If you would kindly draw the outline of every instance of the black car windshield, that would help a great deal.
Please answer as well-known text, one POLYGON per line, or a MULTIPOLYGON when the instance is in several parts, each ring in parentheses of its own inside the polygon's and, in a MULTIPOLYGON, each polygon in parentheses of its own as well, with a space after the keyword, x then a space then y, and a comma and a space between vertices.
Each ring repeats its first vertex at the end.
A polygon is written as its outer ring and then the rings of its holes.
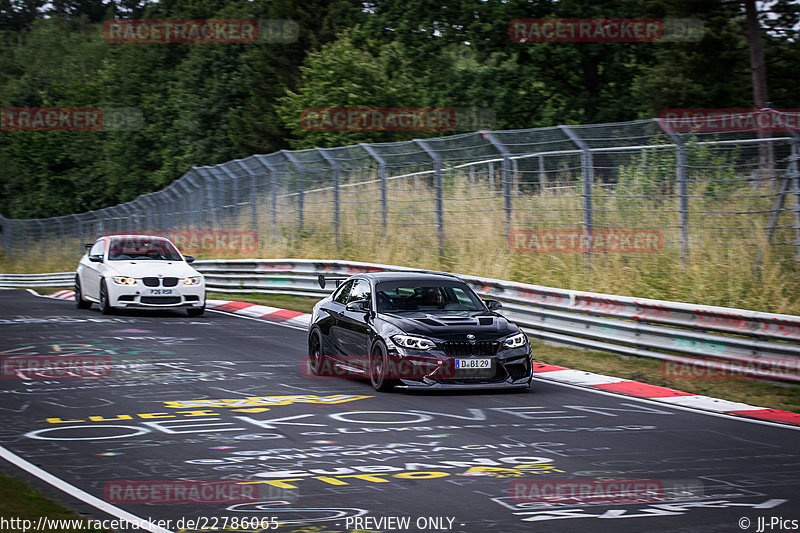
POLYGON ((182 257, 177 250, 169 241, 146 236, 134 236, 128 237, 111 238, 108 259, 112 261, 131 260, 153 260, 182 261, 182 257))
POLYGON ((482 303, 466 285, 457 281, 421 280, 405 280, 379 283, 376 287, 377 312, 411 312, 444 313, 452 311, 486 311, 482 303))

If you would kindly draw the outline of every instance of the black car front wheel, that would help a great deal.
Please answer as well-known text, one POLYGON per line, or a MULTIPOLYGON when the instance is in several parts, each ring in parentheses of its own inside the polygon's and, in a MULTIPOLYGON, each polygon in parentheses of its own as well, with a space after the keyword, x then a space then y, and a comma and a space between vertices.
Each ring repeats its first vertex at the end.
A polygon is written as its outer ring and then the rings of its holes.
POLYGON ((369 359, 369 368, 368 370, 371 384, 376 391, 383 392, 389 391, 393 388, 394 382, 389 376, 389 361, 388 350, 383 341, 377 341, 372 348, 369 359))
POLYGON ((308 355, 308 366, 311 372, 315 375, 325 375, 325 357, 322 348, 322 342, 319 330, 314 330, 310 335, 308 345, 309 350, 308 355))

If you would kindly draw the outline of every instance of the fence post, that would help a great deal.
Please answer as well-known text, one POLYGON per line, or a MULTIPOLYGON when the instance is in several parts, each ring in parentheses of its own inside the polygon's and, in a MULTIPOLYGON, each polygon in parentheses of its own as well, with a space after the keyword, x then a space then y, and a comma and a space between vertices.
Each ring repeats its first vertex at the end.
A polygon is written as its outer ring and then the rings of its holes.
POLYGON ((422 148, 431 159, 434 167, 434 179, 435 197, 437 234, 439 253, 441 259, 444 255, 444 246, 445 242, 444 229, 443 204, 442 164, 442 157, 437 153, 425 142, 419 139, 414 139, 415 143, 422 148))
POLYGON ((795 260, 800 266, 800 172, 798 160, 800 160, 800 136, 793 134, 791 144, 791 153, 787 167, 787 181, 790 181, 791 188, 790 192, 793 196, 794 200, 790 209, 793 213, 793 228, 795 232, 795 238, 793 243, 796 249, 795 256, 795 260))
POLYGON ((2 233, 2 243, 3 251, 10 260, 12 257, 11 251, 9 247, 9 238, 11 234, 11 225, 8 219, 1 215, 0 216, 0 233, 2 233))
MULTIPOLYGON (((512 211, 512 201, 510 183, 510 153, 503 143, 499 141, 495 135, 489 131, 484 131, 482 136, 487 140, 500 152, 503 157, 501 168, 501 181, 503 186, 504 206, 504 229, 506 240, 511 231, 512 211)), ((490 169, 492 168, 490 163, 490 169)))
POLYGON ((249 196, 251 208, 251 224, 253 232, 257 232, 258 224, 258 218, 256 200, 257 182, 256 177, 256 173, 246 166, 242 160, 236 160, 236 162, 239 166, 250 178, 250 194, 249 196))
POLYGON ((222 174, 224 174, 231 185, 232 195, 233 217, 234 226, 238 227, 239 217, 239 198, 238 185, 237 181, 238 179, 236 175, 226 167, 226 164, 221 164, 216 166, 222 174))
POLYGON ((164 206, 167 210, 167 219, 170 224, 169 231, 175 231, 182 227, 185 210, 183 204, 183 196, 177 192, 178 184, 183 182, 175 181, 171 186, 164 189, 165 202, 164 206))
POLYGON ((654 121, 660 126, 662 130, 676 145, 677 154, 676 161, 676 178, 678 190, 678 198, 680 255, 682 263, 685 265, 689 258, 690 251, 689 244, 689 217, 688 194, 688 185, 686 171, 686 148, 684 140, 674 132, 670 131, 664 127, 661 120, 656 118, 654 121))
POLYGON ((333 223, 334 239, 337 249, 339 245, 340 204, 340 168, 338 162, 328 154, 326 153, 325 149, 319 148, 315 148, 321 156, 332 168, 333 186, 333 223))
MULTIPOLYGON (((582 166, 582 190, 583 204, 584 226, 589 238, 589 242, 592 243, 593 221, 592 196, 593 180, 593 166, 592 153, 590 147, 573 131, 566 125, 558 126, 582 152, 581 158, 582 166)), ((587 262, 591 262, 592 245, 590 244, 589 249, 585 255, 587 262)))
POLYGON ((217 227, 217 222, 218 214, 213 190, 216 180, 208 171, 207 167, 192 167, 195 172, 202 178, 202 184, 205 194, 206 213, 210 214, 210 221, 212 228, 217 227))
POLYGON ((273 164, 267 160, 265 156, 259 155, 255 156, 256 161, 266 168, 269 174, 270 211, 271 215, 270 216, 271 225, 270 232, 274 238, 277 234, 277 172, 273 164))
POLYGON ((547 179, 546 177, 544 161, 544 156, 540 155, 538 156, 539 170, 539 176, 540 194, 543 198, 545 196, 547 179))
POLYGON ((46 232, 44 223, 42 219, 36 219, 36 222, 40 225, 41 255, 42 262, 46 261, 46 232))
POLYGON ((55 218, 56 221, 59 227, 59 230, 61 250, 67 250, 66 243, 66 233, 64 227, 63 220, 64 216, 60 216, 55 218))
POLYGON ((377 152, 372 146, 366 143, 358 143, 378 164, 379 177, 380 181, 381 202, 382 224, 383 229, 386 230, 387 226, 387 214, 388 210, 387 193, 387 166, 386 162, 377 152))
POLYGON ((290 151, 286 150, 281 150, 281 152, 289 162, 293 164, 297 173, 298 214, 298 232, 302 232, 303 228, 304 216, 303 209, 304 211, 304 167, 297 157, 290 151))
POLYGON ((190 209, 190 198, 191 190, 188 185, 187 186, 185 175, 175 182, 174 192, 176 200, 180 207, 180 220, 179 225, 183 230, 188 230, 190 225, 189 217, 190 209))

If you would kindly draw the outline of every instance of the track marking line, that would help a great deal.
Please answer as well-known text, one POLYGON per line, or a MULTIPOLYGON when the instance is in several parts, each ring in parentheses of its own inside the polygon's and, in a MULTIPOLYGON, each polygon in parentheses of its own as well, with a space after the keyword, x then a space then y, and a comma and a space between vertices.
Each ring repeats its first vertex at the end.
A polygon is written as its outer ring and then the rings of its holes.
POLYGON ((158 526, 149 521, 113 505, 82 490, 20 457, 4 447, 0 446, 0 457, 66 493, 86 503, 95 508, 153 533, 174 533, 171 531, 158 526))

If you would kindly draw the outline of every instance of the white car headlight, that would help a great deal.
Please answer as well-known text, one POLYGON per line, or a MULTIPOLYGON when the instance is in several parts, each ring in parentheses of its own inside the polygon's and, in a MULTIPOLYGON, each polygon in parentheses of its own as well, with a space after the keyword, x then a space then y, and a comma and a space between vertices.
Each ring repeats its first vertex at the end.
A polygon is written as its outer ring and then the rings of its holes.
POLYGON ((136 282, 135 278, 123 276, 116 276, 112 277, 113 281, 115 281, 113 282, 119 285, 131 285, 131 286, 136 284, 136 282))
POLYGON ((195 276, 191 277, 188 277, 184 278, 184 284, 189 286, 193 285, 197 285, 201 283, 202 277, 200 276, 195 276))
POLYGON ((427 350, 435 347, 435 343, 433 341, 424 338, 405 335, 395 335, 391 337, 397 345, 404 348, 422 350, 427 350))
POLYGON ((524 333, 520 332, 520 333, 514 335, 508 338, 503 341, 503 346, 509 348, 515 348, 520 347, 525 345, 527 339, 524 333))

